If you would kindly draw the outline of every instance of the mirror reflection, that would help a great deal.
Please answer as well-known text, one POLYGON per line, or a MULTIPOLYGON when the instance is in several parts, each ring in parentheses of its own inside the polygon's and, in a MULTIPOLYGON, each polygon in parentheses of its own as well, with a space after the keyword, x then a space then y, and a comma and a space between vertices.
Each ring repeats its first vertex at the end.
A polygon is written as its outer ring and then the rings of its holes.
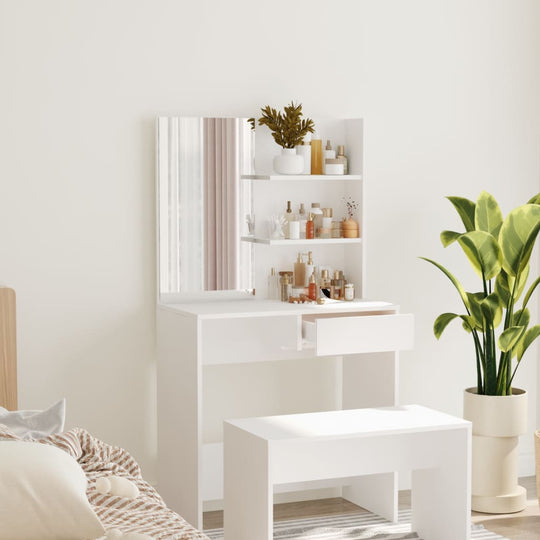
POLYGON ((250 207, 250 183, 240 181, 240 175, 252 173, 254 134, 246 118, 201 118, 159 117, 157 127, 157 144, 159 288, 160 294, 228 290, 246 290, 252 288, 252 246, 239 240, 246 227, 244 210, 250 207))

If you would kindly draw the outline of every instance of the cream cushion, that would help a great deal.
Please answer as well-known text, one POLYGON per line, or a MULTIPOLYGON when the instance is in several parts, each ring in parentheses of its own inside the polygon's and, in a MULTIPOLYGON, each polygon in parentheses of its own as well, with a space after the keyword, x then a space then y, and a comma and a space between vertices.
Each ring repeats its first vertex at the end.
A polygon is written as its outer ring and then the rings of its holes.
POLYGON ((26 439, 37 439, 62 432, 64 428, 66 403, 64 398, 58 402, 45 410, 27 410, 9 411, 4 408, 0 407, 0 424, 4 424, 13 433, 19 437, 26 439))
POLYGON ((33 442, 13 441, 0 441, 0 540, 80 540, 100 538, 105 532, 100 521, 94 512, 86 496, 87 480, 85 474, 75 459, 62 450, 52 446, 33 442))

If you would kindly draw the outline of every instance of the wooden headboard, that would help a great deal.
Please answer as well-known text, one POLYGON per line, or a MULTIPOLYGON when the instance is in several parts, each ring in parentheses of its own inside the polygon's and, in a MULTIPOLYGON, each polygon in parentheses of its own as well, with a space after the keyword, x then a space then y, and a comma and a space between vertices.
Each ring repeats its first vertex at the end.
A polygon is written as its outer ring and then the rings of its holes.
POLYGON ((0 286, 0 406, 13 410, 17 410, 17 365, 16 342, 16 304, 15 291, 10 288, 0 286))

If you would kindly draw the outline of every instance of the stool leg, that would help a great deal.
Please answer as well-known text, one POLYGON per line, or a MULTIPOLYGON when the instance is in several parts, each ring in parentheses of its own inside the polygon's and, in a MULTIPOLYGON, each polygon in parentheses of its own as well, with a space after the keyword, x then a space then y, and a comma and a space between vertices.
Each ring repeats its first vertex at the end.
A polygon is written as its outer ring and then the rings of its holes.
POLYGON ((224 540, 273 540, 273 489, 269 477, 268 446, 266 442, 224 422, 224 540))
POLYGON ((343 488, 343 498, 363 508, 394 522, 397 522, 398 516, 398 504, 397 473, 392 472, 378 474, 368 475, 356 478, 351 485, 343 488))
POLYGON ((470 429, 458 429, 441 433, 440 443, 436 448, 432 447, 432 451, 439 451, 440 465, 433 468, 412 470, 412 530, 425 540, 470 540, 471 484, 471 434, 470 429))

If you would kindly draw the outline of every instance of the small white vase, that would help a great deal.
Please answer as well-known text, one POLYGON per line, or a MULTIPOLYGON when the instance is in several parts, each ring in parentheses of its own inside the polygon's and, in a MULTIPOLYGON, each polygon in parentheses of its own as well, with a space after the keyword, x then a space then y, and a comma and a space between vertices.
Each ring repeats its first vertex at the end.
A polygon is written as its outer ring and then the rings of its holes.
POLYGON ((304 167, 304 159, 302 155, 296 155, 296 149, 283 148, 281 154, 274 157, 273 164, 275 172, 279 174, 292 175, 302 174, 304 167))
POLYGON ((469 388, 464 391, 464 418, 473 423, 472 452, 472 509, 479 512, 494 513, 511 513, 523 510, 526 505, 526 490, 518 484, 518 436, 527 432, 527 394, 524 390, 513 388, 511 396, 499 396, 479 395, 476 388, 469 388))

